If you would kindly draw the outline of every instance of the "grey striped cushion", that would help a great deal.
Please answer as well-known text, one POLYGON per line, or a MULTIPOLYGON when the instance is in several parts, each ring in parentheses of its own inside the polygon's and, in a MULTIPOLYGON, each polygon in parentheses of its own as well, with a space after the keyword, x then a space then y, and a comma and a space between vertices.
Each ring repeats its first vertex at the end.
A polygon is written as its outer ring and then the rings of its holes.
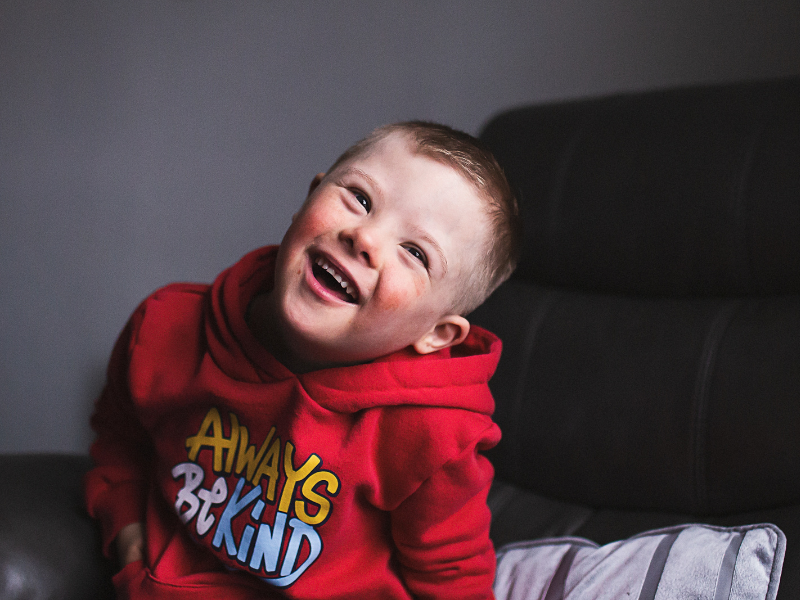
POLYGON ((784 534, 772 523, 727 528, 698 524, 689 524, 646 532, 628 539, 601 546, 583 538, 563 537, 510 544, 498 550, 498 565, 494 589, 497 600, 596 600, 625 598, 643 600, 697 599, 702 600, 774 600, 777 593, 786 542, 784 534))

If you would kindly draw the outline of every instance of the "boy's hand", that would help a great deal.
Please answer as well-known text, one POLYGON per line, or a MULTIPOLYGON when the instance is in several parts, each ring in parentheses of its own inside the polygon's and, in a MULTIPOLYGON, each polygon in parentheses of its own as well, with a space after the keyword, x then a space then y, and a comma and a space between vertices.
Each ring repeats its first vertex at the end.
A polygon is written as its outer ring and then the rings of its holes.
POLYGON ((125 526, 121 529, 116 538, 116 548, 121 567, 123 567, 132 562, 143 559, 144 537, 144 532, 142 523, 136 522, 125 526))

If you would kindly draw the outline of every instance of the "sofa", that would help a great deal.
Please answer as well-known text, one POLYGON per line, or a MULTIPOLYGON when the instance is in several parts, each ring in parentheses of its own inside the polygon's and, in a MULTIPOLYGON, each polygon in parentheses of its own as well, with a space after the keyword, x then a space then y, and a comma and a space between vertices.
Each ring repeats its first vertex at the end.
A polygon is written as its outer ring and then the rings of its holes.
MULTIPOLYGON (((526 242, 518 271, 470 319, 502 337, 504 354, 491 383, 504 440, 489 453, 497 474, 488 502, 493 516, 491 534, 497 548, 521 540, 570 536, 605 544, 658 528, 690 522, 726 526, 773 522, 787 539, 778 599, 800 600, 800 458, 800 78, 654 91, 517 108, 496 116, 485 127, 481 136, 495 153, 520 199, 526 242)), ((86 456, 50 455, 7 455, 0 457, 0 599, 111 598, 111 566, 100 556, 98 532, 82 506, 81 476, 90 466, 86 456)))
POLYGON ((603 544, 654 528, 693 522, 729 525, 774 522, 788 539, 778 599, 800 599, 800 460, 800 79, 667 90, 514 109, 492 119, 482 133, 520 196, 526 242, 518 272, 471 319, 501 336, 505 352, 491 385, 497 402, 495 417, 505 436, 490 456, 496 468, 496 484, 489 501, 494 514, 492 534, 496 545, 542 536, 575 535, 603 544))

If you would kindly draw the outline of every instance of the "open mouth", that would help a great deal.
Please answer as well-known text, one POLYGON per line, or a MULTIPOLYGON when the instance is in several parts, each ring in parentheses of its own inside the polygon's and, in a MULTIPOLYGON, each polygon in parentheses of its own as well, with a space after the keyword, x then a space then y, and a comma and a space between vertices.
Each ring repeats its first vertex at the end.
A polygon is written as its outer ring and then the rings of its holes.
POLYGON ((340 299, 346 302, 353 303, 357 303, 358 299, 358 291, 355 285, 346 279, 344 275, 322 257, 318 256, 312 263, 312 271, 316 280, 340 299))

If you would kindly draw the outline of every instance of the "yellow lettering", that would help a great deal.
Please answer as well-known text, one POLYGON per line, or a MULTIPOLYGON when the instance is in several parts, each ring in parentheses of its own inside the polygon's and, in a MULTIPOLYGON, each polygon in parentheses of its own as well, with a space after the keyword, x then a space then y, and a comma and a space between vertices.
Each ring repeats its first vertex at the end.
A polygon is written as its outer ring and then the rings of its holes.
POLYGON ((334 495, 338 492, 340 482, 336 475, 329 471, 318 471, 311 474, 304 482, 301 489, 302 494, 305 499, 319 507, 315 515, 311 516, 306 511, 304 502, 300 500, 295 501, 295 512, 300 520, 310 525, 318 525, 326 520, 330 512, 331 504, 329 499, 319 494, 314 488, 319 484, 324 483, 325 487, 327 493, 334 495))
POLYGON ((294 447, 292 443, 287 441, 284 456, 284 470, 286 477, 286 481, 284 485, 278 509, 281 512, 288 512, 291 501, 296 485, 304 479, 321 463, 321 459, 313 453, 296 471, 293 466, 293 461, 294 447))
POLYGON ((228 441, 227 450, 225 469, 225 472, 230 473, 232 469, 234 457, 236 453, 236 448, 240 433, 240 427, 238 419, 235 413, 230 413, 231 431, 231 435, 228 441))
MULTIPOLYGON (((207 448, 213 451, 213 470, 222 473, 224 461, 224 472, 240 475, 244 470, 246 479, 254 486, 259 485, 262 478, 267 477, 266 501, 275 502, 276 490, 280 478, 281 452, 281 440, 276 435, 276 427, 271 427, 266 438, 256 452, 256 444, 249 445, 249 429, 240 423, 236 414, 229 412, 230 426, 230 435, 226 438, 220 411, 213 406, 207 412, 196 434, 186 438, 185 444, 189 460, 196 461, 201 450, 207 448)), ((277 510, 287 514, 299 485, 302 498, 294 501, 295 513, 300 520, 309 525, 318 525, 327 519, 331 510, 331 499, 322 494, 336 495, 340 486, 339 478, 330 471, 313 471, 323 462, 317 454, 310 455, 298 468, 294 467, 294 445, 287 440, 284 448, 283 465, 284 483, 277 510), (314 514, 307 514, 310 508, 314 514)))
MULTIPOLYGON (((280 438, 276 437, 266 454, 261 461, 253 477, 250 481, 254 486, 258 484, 262 476, 268 477, 268 486, 266 496, 267 501, 274 502, 276 490, 276 485, 279 477, 280 449, 280 438)), ((271 430, 270 436, 274 433, 271 430)))
POLYGON ((187 438, 185 444, 188 451, 188 460, 195 461, 199 452, 204 446, 213 449, 213 469, 217 472, 222 471, 223 452, 227 451, 226 471, 230 471, 233 460, 233 455, 236 449, 239 434, 238 420, 235 415, 231 414, 231 433, 230 438, 225 438, 220 413, 216 407, 212 407, 206 415, 196 435, 187 438))
MULTIPOLYGON (((267 437, 256 454, 255 449, 255 445, 248 446, 249 432, 246 426, 240 424, 239 429, 239 450, 237 455, 237 459, 235 473, 240 474, 246 467, 246 478, 252 482, 255 470, 261 461, 272 438, 276 430, 274 426, 270 429, 267 437)), ((257 485, 254 481, 252 485, 257 485)))

